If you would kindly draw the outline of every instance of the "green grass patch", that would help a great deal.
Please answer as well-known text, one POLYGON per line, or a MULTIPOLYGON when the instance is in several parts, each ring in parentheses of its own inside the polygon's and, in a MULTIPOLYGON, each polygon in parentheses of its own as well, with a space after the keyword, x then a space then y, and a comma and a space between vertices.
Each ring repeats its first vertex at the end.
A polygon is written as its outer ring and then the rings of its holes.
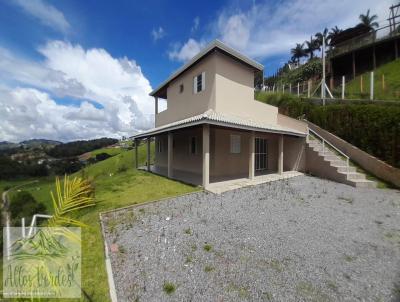
POLYGON ((163 288, 164 292, 168 294, 169 295, 173 294, 175 292, 176 288, 176 287, 173 283, 169 282, 165 282, 163 286, 163 288))
MULTIPOLYGON (((400 100, 400 60, 396 60, 379 67, 374 73, 374 99, 381 100, 400 100)), ((363 74, 358 76, 350 82, 346 84, 345 98, 362 99, 370 99, 370 71, 363 74), (362 83, 362 90, 361 87, 361 81, 362 83)), ((342 95, 339 88, 335 90, 335 95, 342 95)))
MULTIPOLYGON (((107 277, 105 268, 104 249, 99 217, 99 213, 105 211, 150 201, 197 191, 199 188, 190 186, 149 173, 135 169, 134 150, 120 152, 121 153, 108 159, 89 166, 74 175, 83 176, 93 180, 95 188, 95 195, 96 205, 82 210, 74 214, 74 218, 78 219, 88 226, 82 229, 82 288, 91 299, 97 302, 110 301, 107 277)), ((54 177, 39 179, 38 183, 27 186, 23 189, 31 192, 35 199, 45 204, 47 209, 51 214, 52 210, 50 191, 55 191, 54 184, 54 177)), ((16 181, 0 181, 0 191, 8 186, 12 186, 24 183, 27 180, 18 180, 16 181)), ((146 158, 146 145, 139 146, 139 165, 144 165, 146 158)), ((80 301, 89 301, 83 297, 80 301)), ((154 151, 154 144, 151 145, 152 151, 154 151)), ((134 219, 134 217, 128 217, 125 219, 134 219)))

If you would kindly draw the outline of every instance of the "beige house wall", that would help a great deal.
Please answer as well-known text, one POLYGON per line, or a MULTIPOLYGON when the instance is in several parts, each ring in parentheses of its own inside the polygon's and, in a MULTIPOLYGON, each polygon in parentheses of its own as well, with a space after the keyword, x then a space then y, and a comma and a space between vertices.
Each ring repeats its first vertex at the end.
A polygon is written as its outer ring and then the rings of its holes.
POLYGON ((249 119, 258 122, 268 123, 273 125, 278 123, 278 108, 258 101, 254 100, 254 70, 241 63, 223 54, 217 52, 206 57, 193 67, 189 69, 169 84, 167 91, 167 110, 161 112, 156 115, 155 120, 156 127, 203 113, 209 109, 249 119), (205 72, 205 90, 196 94, 193 93, 193 78, 203 72, 205 72), (185 85, 183 93, 178 92, 181 84, 185 85))
POLYGON ((193 116, 203 113, 209 109, 214 108, 215 100, 215 77, 216 55, 209 55, 193 67, 189 69, 169 84, 167 91, 167 109, 159 113, 155 116, 155 121, 156 127, 193 116), (203 72, 205 72, 205 90, 195 94, 193 90, 193 78, 203 72), (184 91, 180 94, 180 86, 182 83, 184 87, 184 91))
POLYGON ((296 137, 284 136, 284 145, 283 149, 284 153, 283 160, 283 167, 284 171, 296 171, 305 172, 306 168, 306 139, 301 137, 296 137))

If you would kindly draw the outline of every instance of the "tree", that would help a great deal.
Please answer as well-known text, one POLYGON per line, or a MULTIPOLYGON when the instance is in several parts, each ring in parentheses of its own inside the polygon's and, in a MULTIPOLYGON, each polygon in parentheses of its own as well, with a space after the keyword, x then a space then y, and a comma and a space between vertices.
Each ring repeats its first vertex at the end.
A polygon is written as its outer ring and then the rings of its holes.
POLYGON ((379 18, 378 17, 376 14, 371 16, 370 15, 370 10, 369 8, 367 12, 364 16, 364 14, 360 14, 359 18, 361 22, 360 21, 360 26, 361 24, 368 27, 371 31, 372 30, 375 28, 379 27, 379 23, 375 21, 379 18))
POLYGON ((291 51, 292 56, 292 60, 296 62, 299 62, 301 58, 307 56, 306 52, 304 48, 304 43, 300 44, 301 43, 297 43, 295 48, 292 48, 291 51))
POLYGON ((317 43, 315 38, 314 40, 311 36, 309 41, 305 41, 306 46, 305 53, 309 55, 310 59, 313 59, 314 55, 314 52, 319 49, 318 42, 317 43))
POLYGON ((335 38, 338 34, 340 34, 343 30, 338 28, 338 26, 334 26, 336 27, 331 28, 331 30, 328 35, 329 41, 330 41, 335 38))
POLYGON ((321 32, 315 33, 316 43, 318 46, 318 50, 321 50, 321 48, 323 44, 323 38, 325 38, 325 44, 328 45, 329 45, 329 38, 328 29, 326 28, 321 32))
POLYGON ((36 201, 34 197, 30 193, 26 191, 21 191, 12 196, 10 204, 10 212, 12 220, 14 224, 19 224, 21 219, 21 218, 25 217, 27 219, 31 218, 35 214, 46 214, 46 210, 45 206, 41 203, 36 201))

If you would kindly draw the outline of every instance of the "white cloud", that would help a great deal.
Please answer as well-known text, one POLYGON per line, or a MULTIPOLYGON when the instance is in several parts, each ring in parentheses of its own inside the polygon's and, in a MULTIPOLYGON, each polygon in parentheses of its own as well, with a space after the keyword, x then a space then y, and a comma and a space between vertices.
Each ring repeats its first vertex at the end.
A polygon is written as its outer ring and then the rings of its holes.
MULTIPOLYGON (((381 25, 387 19, 391 0, 364 0, 352 1, 350 6, 348 0, 312 0, 308 1, 300 0, 287 0, 278 2, 266 1, 260 2, 247 9, 239 9, 235 6, 225 8, 219 12, 215 20, 208 26, 210 30, 203 35, 200 40, 190 39, 184 44, 174 48, 170 59, 178 59, 182 61, 183 54, 188 53, 187 49, 189 45, 197 50, 196 46, 200 45, 200 41, 210 41, 217 38, 255 59, 262 59, 279 55, 289 55, 291 49, 295 44, 308 39, 317 32, 322 31, 325 27, 330 28, 337 25, 341 28, 355 26, 359 21, 358 16, 370 9, 372 14, 378 14, 381 25)), ((231 1, 236 5, 236 1, 231 1)))
POLYGON ((199 28, 200 22, 200 18, 197 16, 196 16, 193 21, 193 25, 191 29, 191 33, 194 33, 199 28))
POLYGON ((23 9, 27 13, 40 20, 40 22, 49 27, 54 28, 62 32, 66 32, 70 27, 70 25, 66 19, 63 13, 51 5, 46 3, 42 0, 14 0, 14 3, 23 9))
POLYGON ((148 95, 152 89, 150 84, 135 61, 126 58, 113 58, 106 50, 96 48, 84 50, 81 46, 61 41, 52 41, 39 48, 39 52, 45 57, 44 61, 39 63, 17 57, 4 49, 0 49, 0 80, 8 86, 1 87, 0 99, 1 115, 0 130, 0 137, 15 141, 28 138, 39 137, 68 140, 104 136, 126 136, 153 126, 154 114, 154 100, 148 95), (57 97, 66 96, 81 100, 79 107, 61 105, 55 101, 52 95, 57 97), (100 104, 101 109, 95 107, 92 103, 100 104))
POLYGON ((165 36, 165 32, 163 28, 161 27, 157 28, 159 29, 154 29, 151 31, 151 35, 153 39, 154 42, 155 40, 155 42, 161 39, 165 36))
POLYGON ((174 60, 184 62, 189 60, 202 50, 201 49, 205 46, 205 42, 203 41, 197 41, 191 38, 186 42, 183 45, 177 44, 174 45, 172 50, 168 52, 168 55, 171 60, 174 60))

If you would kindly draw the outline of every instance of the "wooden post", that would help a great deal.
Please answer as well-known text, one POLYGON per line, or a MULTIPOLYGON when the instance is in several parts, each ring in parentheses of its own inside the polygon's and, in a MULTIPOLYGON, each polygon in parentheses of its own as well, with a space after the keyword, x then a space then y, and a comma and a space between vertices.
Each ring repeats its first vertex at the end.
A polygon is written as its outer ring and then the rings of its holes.
POLYGON ((283 84, 282 89, 282 93, 286 92, 285 91, 285 84, 283 84))
POLYGON ((363 75, 361 75, 360 78, 360 90, 362 94, 363 92, 363 75))
POLYGON ((385 78, 383 73, 382 75, 382 89, 384 92, 385 88, 385 78))
POLYGON ((205 189, 209 184, 209 162, 210 156, 209 152, 210 146, 209 140, 210 134, 210 128, 209 124, 205 124, 203 125, 202 134, 202 142, 203 148, 202 152, 203 156, 202 157, 203 161, 202 166, 202 184, 205 189))
POLYGON ((373 100, 374 98, 374 72, 372 71, 370 75, 370 100, 373 100))
POLYGON ((289 87, 289 94, 292 94, 292 86, 290 82, 289 87))
POLYGON ((311 80, 308 80, 308 95, 307 93, 309 99, 311 96, 311 80))
POLYGON ((298 81, 297 88, 297 96, 300 97, 300 84, 298 81))
POLYGON ((345 97, 345 76, 342 76, 342 98, 344 101, 345 97))

